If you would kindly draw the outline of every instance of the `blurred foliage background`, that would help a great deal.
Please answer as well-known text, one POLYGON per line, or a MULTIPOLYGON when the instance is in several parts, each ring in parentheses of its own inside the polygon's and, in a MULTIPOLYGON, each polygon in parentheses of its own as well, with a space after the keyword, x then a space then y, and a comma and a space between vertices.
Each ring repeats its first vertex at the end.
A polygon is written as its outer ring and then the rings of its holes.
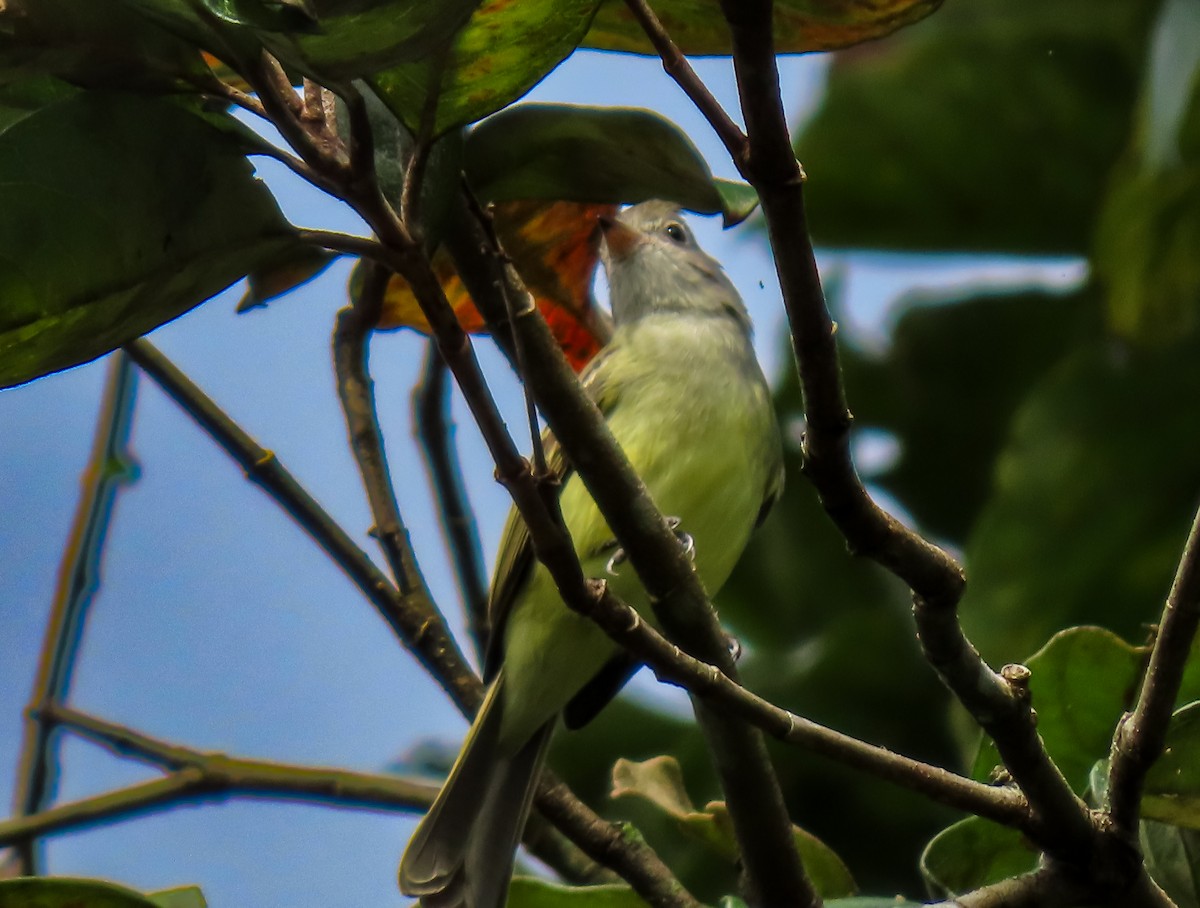
MULTIPOLYGON (((890 343, 880 352, 843 333, 843 366, 857 433, 884 431, 900 443, 897 458, 868 479, 927 534, 965 556, 969 582, 961 613, 967 633, 993 665, 1028 660, 1057 630, 1098 624, 1139 645, 1161 609, 1200 490, 1200 334, 1200 5, 1191 0, 1152 2, 1057 0, 1016 9, 1001 0, 952 1, 921 26, 835 55, 824 104, 795 141, 807 172, 810 221, 819 246, 934 256, 956 253, 1086 257, 1089 276, 1070 291, 976 292, 897 300, 890 343)), ((795 443, 790 451, 790 487, 718 601, 722 615, 747 648, 742 663, 747 685, 790 709, 865 739, 943 765, 968 770, 977 746, 919 653, 905 589, 872 565, 852 558, 801 477, 795 443)), ((777 760, 795 819, 838 851, 865 892, 922 894, 917 856, 952 812, 809 755, 790 752, 777 760)), ((624 700, 583 733, 560 738, 555 763, 600 805, 608 768, 592 743, 607 739, 628 757, 677 752, 696 800, 718 795, 691 724, 624 700)), ((1050 657, 1055 665, 1081 665, 1078 692, 1109 680, 1103 703, 1077 699, 1056 713, 1053 671, 1036 669, 1032 687, 1044 737, 1072 736, 1083 714, 1099 721, 1072 765, 1085 766, 1071 781, 1087 788, 1086 768, 1105 756, 1113 725, 1136 688, 1136 650, 1085 631, 1085 645, 1050 657)), ((702 896, 729 889, 712 862, 694 854, 684 877, 702 896)), ((783 425, 802 430, 800 393, 792 375, 777 396, 783 425)), ((656 845, 672 834, 650 824, 647 834, 656 845)))

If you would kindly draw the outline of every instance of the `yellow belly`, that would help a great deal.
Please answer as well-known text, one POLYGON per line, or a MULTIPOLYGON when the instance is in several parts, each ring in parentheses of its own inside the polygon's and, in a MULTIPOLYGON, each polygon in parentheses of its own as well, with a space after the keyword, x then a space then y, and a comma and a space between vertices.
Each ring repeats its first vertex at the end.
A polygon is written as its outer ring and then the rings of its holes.
MULTIPOLYGON (((745 406, 701 407, 700 418, 683 419, 669 411, 649 420, 619 406, 609 419, 610 428, 640 475, 661 513, 681 519, 679 530, 693 537, 695 567, 706 589, 714 595, 729 576, 752 531, 775 461, 764 453, 763 437, 775 438, 766 387, 754 389, 745 406)), ((511 614, 506 632, 504 739, 518 747, 550 716, 556 715, 618 649, 593 622, 570 611, 562 602, 545 568, 539 564, 511 614)), ((562 491, 562 510, 587 576, 606 578, 615 593, 652 621, 648 598, 627 561, 613 577, 605 569, 611 555, 612 534, 579 477, 573 474, 562 491)))

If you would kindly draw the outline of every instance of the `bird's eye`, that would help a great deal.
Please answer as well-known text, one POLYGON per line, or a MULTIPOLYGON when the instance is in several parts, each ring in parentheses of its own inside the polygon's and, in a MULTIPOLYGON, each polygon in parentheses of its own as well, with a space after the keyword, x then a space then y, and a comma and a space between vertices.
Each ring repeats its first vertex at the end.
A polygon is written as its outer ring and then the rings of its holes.
POLYGON ((664 233, 672 240, 677 243, 682 244, 687 241, 687 233, 684 227, 680 224, 676 222, 671 222, 665 226, 664 233))

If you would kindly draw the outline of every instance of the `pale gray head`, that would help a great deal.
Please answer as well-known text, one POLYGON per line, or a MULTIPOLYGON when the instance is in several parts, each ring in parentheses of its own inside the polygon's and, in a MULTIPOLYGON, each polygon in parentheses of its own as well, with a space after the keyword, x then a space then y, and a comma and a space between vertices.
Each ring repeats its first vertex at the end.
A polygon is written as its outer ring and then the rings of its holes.
POLYGON ((601 227, 604 235, 603 258, 608 277, 614 321, 618 327, 652 313, 685 312, 732 319, 748 334, 750 330, 749 316, 737 291, 718 263, 700 248, 676 204, 652 199, 625 210, 615 219, 601 218, 601 227))

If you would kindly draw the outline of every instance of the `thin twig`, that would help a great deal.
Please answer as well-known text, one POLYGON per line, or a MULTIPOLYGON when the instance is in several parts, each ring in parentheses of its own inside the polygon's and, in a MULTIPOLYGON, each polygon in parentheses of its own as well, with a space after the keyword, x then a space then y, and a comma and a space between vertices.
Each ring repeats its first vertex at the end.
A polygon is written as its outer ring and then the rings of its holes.
MULTIPOLYGON (((736 679, 736 669, 713 610, 688 557, 611 434, 595 404, 587 397, 537 309, 513 313, 512 332, 529 353, 524 377, 550 427, 622 545, 650 597, 656 614, 664 629, 690 653, 736 679)), ((701 729, 712 752, 745 861, 748 900, 753 904, 819 905, 820 901, 802 869, 793 841, 791 821, 761 733, 739 720, 711 710, 697 701, 696 709, 701 729)), ((504 294, 515 300, 528 294, 500 249, 463 245, 459 254, 476 259, 473 266, 494 276, 479 283, 478 309, 490 320, 507 311, 504 294)), ((552 518, 549 527, 534 525, 526 508, 518 501, 540 560, 547 566, 567 603, 585 603, 590 594, 580 583, 578 561, 571 546, 542 546, 538 540, 553 540, 558 530, 552 518)), ((470 402, 473 393, 464 386, 464 394, 470 402)))
MULTIPOLYGON (((355 583, 466 716, 472 716, 482 698, 482 686, 439 620, 431 624, 404 607, 398 591, 349 537, 281 465, 274 454, 261 448, 173 365, 147 341, 140 339, 125 347, 129 354, 247 473, 247 478, 259 485, 299 523, 355 583)), ((697 908, 698 903, 680 886, 654 852, 642 842, 625 838, 546 772, 534 802, 584 853, 614 869, 649 901, 660 890, 643 876, 660 874, 675 896, 653 902, 657 908, 697 908), (621 841, 621 848, 614 844, 614 835, 621 841)), ((530 479, 530 494, 537 496, 530 479)), ((517 463, 525 462, 513 451, 517 463)))
POLYGON ((645 0, 625 0, 627 6, 644 31, 661 58, 664 70, 679 86, 707 120, 718 136, 739 169, 745 164, 749 149, 747 137, 716 99, 696 73, 684 55, 666 31, 661 22, 645 0))
POLYGON ((780 741, 801 747, 923 795, 936 802, 967 811, 1020 830, 1033 830, 1037 825, 1022 795, 1011 789, 987 785, 845 735, 772 704, 736 683, 717 669, 686 654, 646 623, 632 607, 616 598, 603 581, 591 581, 593 595, 586 615, 596 621, 609 636, 650 667, 660 679, 680 685, 716 708, 755 725, 780 741))
POLYGON ((423 610, 412 608, 398 590, 344 531, 281 464, 275 454, 262 448, 209 398, 145 339, 138 339, 125 347, 132 359, 172 397, 246 472, 248 479, 258 485, 284 508, 360 589, 400 639, 411 650, 465 714, 472 715, 482 698, 482 687, 440 619, 432 621, 423 610))
POLYGON ((876 506, 856 473, 848 445, 852 418, 846 403, 833 322, 826 304, 807 226, 803 197, 804 174, 792 150, 781 99, 772 30, 771 0, 722 0, 722 9, 730 27, 739 95, 750 144, 748 157, 736 163, 760 196, 790 324, 807 419, 803 468, 817 490, 824 507, 856 553, 874 559, 906 581, 914 593, 914 614, 925 655, 962 703, 996 743, 1009 770, 1044 823, 1047 835, 1038 841, 1066 858, 1085 863, 1096 847, 1096 833, 1090 815, 1046 753, 1034 726, 1028 698, 987 666, 961 630, 956 610, 965 583, 961 567, 949 556, 876 506))
POLYGON ((483 656, 490 631, 490 621, 487 610, 488 592, 483 553, 474 514, 469 505, 454 441, 454 425, 450 418, 450 392, 446 367, 432 341, 427 347, 420 382, 413 388, 412 401, 414 428, 434 493, 440 525, 450 553, 458 588, 477 655, 483 656))
POLYGON ((350 445, 361 475, 375 523, 374 534, 381 544, 402 597, 409 600, 406 607, 416 609, 424 620, 432 619, 436 611, 412 549, 408 531, 401 517, 392 482, 374 398, 374 387, 368 364, 368 338, 378 321, 390 272, 378 264, 367 262, 359 299, 337 313, 333 342, 333 352, 338 391, 349 434, 350 445))
POLYGON ((1142 790, 1146 774, 1162 753, 1173 709, 1200 620, 1200 514, 1198 510, 1158 625, 1158 630, 1135 709, 1124 717, 1117 730, 1112 748, 1106 809, 1118 825, 1130 836, 1136 836, 1142 790))
MULTIPOLYGON (((76 655, 84 632, 89 606, 100 583, 100 564, 118 490, 135 476, 133 458, 127 448, 136 400, 136 373, 125 354, 117 352, 110 360, 90 456, 81 480, 81 493, 60 564, 56 589, 47 623, 23 728, 13 812, 18 816, 39 813, 54 796, 57 758, 53 723, 41 717, 38 711, 68 699, 76 655)), ((16 838, 14 852, 19 875, 35 875, 40 871, 35 837, 16 838)))

